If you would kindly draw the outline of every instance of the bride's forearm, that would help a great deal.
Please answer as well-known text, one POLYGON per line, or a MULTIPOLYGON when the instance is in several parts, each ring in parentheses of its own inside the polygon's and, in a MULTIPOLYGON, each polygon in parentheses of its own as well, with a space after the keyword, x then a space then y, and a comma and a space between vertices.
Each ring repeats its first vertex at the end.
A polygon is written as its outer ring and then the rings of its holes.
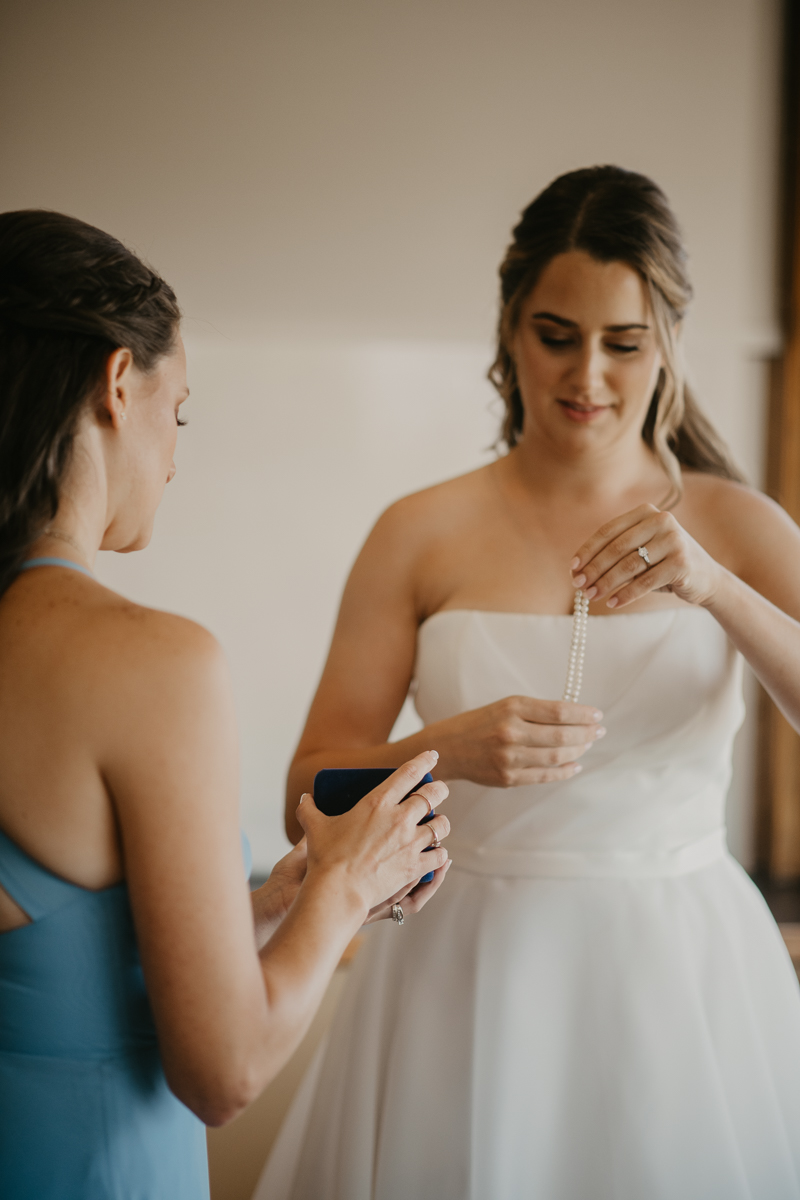
POLYGON ((724 571, 713 597, 705 606, 726 632, 732 642, 743 655, 763 686, 794 728, 800 732, 800 624, 748 585, 728 571, 724 571))

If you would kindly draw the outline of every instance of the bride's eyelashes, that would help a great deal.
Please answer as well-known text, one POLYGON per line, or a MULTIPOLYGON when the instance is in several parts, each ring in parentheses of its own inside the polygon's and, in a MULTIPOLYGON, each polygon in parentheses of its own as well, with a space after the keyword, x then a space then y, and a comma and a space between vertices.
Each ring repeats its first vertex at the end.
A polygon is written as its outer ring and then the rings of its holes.
MULTIPOLYGON (((564 349, 578 345, 576 340, 572 338, 555 337, 541 333, 539 337, 542 344, 552 349, 564 349)), ((639 351, 641 347, 637 344, 606 343, 605 348, 610 351, 624 355, 628 355, 639 351)))

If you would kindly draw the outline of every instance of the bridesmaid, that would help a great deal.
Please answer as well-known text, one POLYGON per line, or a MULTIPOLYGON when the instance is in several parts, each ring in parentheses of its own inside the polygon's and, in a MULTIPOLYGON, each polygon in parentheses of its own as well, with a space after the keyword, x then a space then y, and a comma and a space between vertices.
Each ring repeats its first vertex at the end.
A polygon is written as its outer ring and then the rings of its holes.
MULTIPOLYGON (((363 922, 388 916, 395 900, 414 913, 435 893, 448 867, 443 848, 423 856, 432 832, 416 823, 448 794, 442 782, 425 786, 405 804, 399 801, 436 762, 436 754, 423 750, 347 815, 328 819, 304 796, 298 815, 306 836, 259 890, 248 894, 237 825, 237 745, 231 691, 223 655, 211 635, 188 620, 136 606, 100 585, 91 572, 98 549, 128 552, 146 547, 165 485, 175 474, 173 455, 187 389, 177 301, 170 287, 113 237, 57 212, 22 211, 0 215, 0 996, 0 1195, 6 1200, 200 1200, 208 1195, 204 1127, 227 1122, 260 1092, 300 1042, 347 943, 363 922), (433 882, 406 896, 430 865, 437 868, 433 882)), ((450 827, 439 815, 430 824, 440 838, 450 827)))
POLYGON ((258 1200, 385 1200, 434 1195, 440 1200, 751 1200, 800 1200, 800 994, 788 955, 763 900, 725 847, 724 811, 733 740, 742 716, 741 657, 800 731, 800 532, 783 511, 746 485, 684 382, 678 338, 691 293, 679 230, 664 194, 649 178, 614 167, 596 167, 559 177, 525 209, 501 267, 501 302, 493 380, 505 404, 504 454, 484 468, 398 501, 379 519, 351 572, 323 675, 288 777, 286 830, 300 837, 296 801, 324 762, 362 766, 396 763, 433 742, 440 751, 438 773, 450 782, 453 869, 445 895, 405 932, 385 925, 371 933, 348 983, 317 1078, 286 1123, 258 1200), (426 729, 395 744, 386 742, 410 686, 426 729), (590 603, 582 692, 579 643, 568 678, 575 592, 590 603), (438 1069, 422 1090, 417 1083, 420 1028, 438 1069))

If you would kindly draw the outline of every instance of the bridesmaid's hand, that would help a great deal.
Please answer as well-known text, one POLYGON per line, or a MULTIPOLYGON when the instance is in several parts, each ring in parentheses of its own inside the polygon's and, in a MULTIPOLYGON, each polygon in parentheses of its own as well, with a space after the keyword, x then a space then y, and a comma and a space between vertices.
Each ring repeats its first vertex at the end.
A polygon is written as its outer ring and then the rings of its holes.
POLYGON ((465 779, 487 787, 502 788, 569 780, 583 768, 576 762, 606 731, 600 724, 603 714, 595 708, 564 701, 551 701, 516 695, 436 723, 427 729, 441 749, 439 773, 449 779, 465 779))
POLYGON ((257 948, 261 949, 286 915, 294 900, 306 875, 307 863, 307 842, 304 837, 290 852, 275 864, 266 882, 251 893, 257 948))
POLYGON ((420 885, 418 881, 409 888, 402 889, 384 903, 377 906, 371 910, 365 924, 369 924, 391 917, 392 904, 400 902, 405 917, 420 911, 436 892, 444 880, 445 876, 451 865, 449 858, 445 864, 434 872, 434 877, 429 883, 420 885))
POLYGON ((704 606, 712 602, 724 569, 684 530, 671 513, 661 511, 651 504, 645 504, 607 523, 582 545, 571 565, 573 586, 583 590, 588 599, 606 599, 608 608, 622 607, 653 591, 672 592, 690 604, 704 606), (646 547, 650 560, 650 566, 638 553, 638 547, 646 547))
POLYGON ((328 889, 347 891, 362 907, 362 923, 368 919, 371 912, 392 902, 386 898, 408 893, 426 872, 443 867, 448 859, 447 851, 440 845, 428 851, 434 837, 445 839, 451 830, 448 818, 439 812, 423 826, 418 823, 448 796, 448 788, 442 781, 420 784, 423 775, 437 767, 438 753, 426 751, 405 764, 345 813, 327 817, 317 809, 310 794, 303 794, 296 815, 308 838, 308 884, 313 887, 314 881, 327 879, 328 889))

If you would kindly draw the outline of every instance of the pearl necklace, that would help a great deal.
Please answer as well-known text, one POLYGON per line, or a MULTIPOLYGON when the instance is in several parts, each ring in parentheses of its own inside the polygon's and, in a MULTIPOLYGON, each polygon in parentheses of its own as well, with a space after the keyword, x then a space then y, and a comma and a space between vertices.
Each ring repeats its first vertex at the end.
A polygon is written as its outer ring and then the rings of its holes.
POLYGON ((572 633, 568 669, 564 693, 562 697, 563 701, 578 702, 582 681, 588 623, 589 600, 585 596, 582 590, 578 589, 575 594, 572 633))

